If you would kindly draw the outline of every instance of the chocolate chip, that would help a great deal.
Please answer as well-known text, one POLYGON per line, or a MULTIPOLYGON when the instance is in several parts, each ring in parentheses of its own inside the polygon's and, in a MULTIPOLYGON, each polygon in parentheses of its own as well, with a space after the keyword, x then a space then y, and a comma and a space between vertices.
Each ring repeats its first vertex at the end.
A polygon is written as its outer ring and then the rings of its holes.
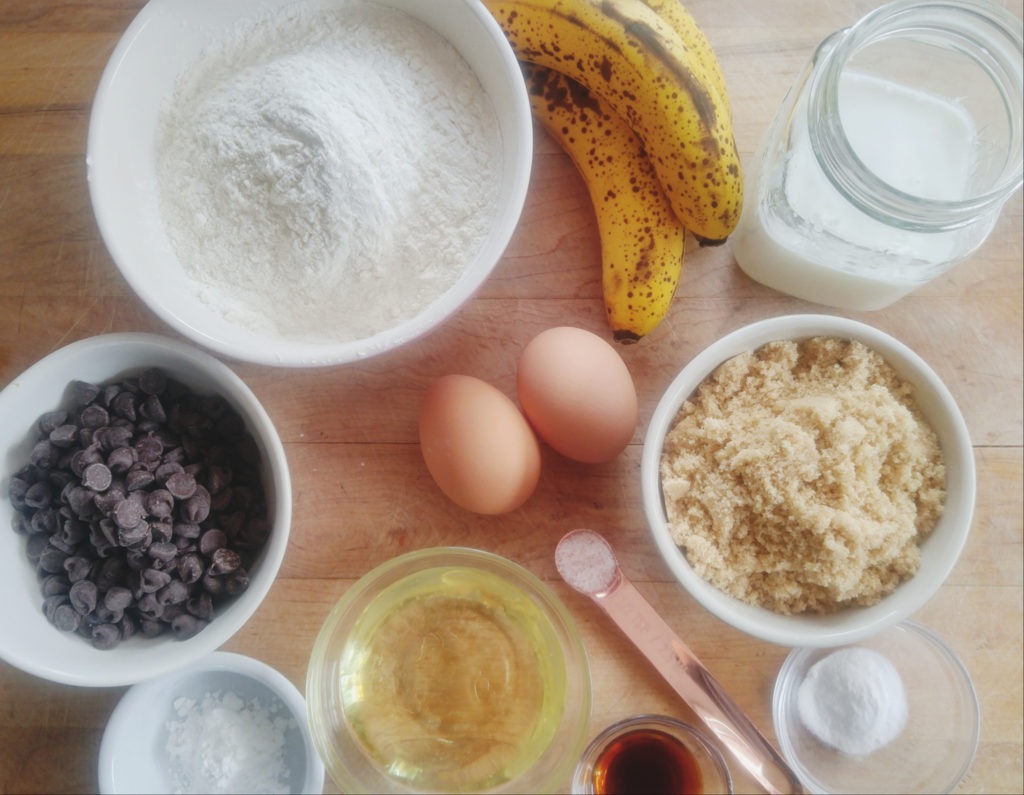
POLYGON ((171 517, 175 505, 175 501, 170 491, 163 489, 156 489, 147 493, 145 504, 146 512, 151 516, 162 519, 171 517))
POLYGON ((155 542, 150 544, 147 550, 147 554, 153 559, 166 564, 175 560, 178 556, 178 550, 175 544, 168 542, 155 542))
POLYGON ((112 517, 117 526, 122 529, 132 529, 140 524, 145 513, 145 509, 140 501, 129 498, 124 498, 118 502, 113 511, 112 517))
POLYGON ((65 558, 63 565, 68 580, 72 583, 83 580, 90 575, 92 568, 92 561, 80 555, 76 555, 65 558))
POLYGON ((204 570, 202 559, 198 554, 193 553, 189 553, 181 556, 178 560, 177 566, 179 575, 182 581, 187 584, 191 584, 196 582, 202 577, 204 570))
POLYGON ((241 565, 241 559, 238 553, 233 550, 226 548, 219 548, 213 553, 209 569, 209 573, 215 576, 225 574, 229 574, 238 570, 241 565))
POLYGON ((111 409, 115 415, 134 422, 137 418, 136 407, 136 397, 130 392, 126 391, 122 391, 115 396, 111 404, 111 409))
POLYGON ((78 427, 73 424, 65 424, 53 429, 49 435, 49 441, 55 446, 59 448, 68 448, 75 444, 78 440, 78 427))
POLYGON ((210 556, 217 550, 226 546, 227 542, 227 536, 221 529, 213 528, 204 532, 199 540, 199 550, 203 555, 210 556))
POLYGON ((71 604, 82 616, 90 613, 96 608, 98 597, 98 590, 95 583, 89 580, 79 580, 71 585, 68 596, 71 604))
POLYGON ((187 612, 196 617, 202 620, 207 621, 212 618, 214 609, 212 598, 208 592, 202 592, 189 599, 186 605, 187 612))
POLYGON ((141 571, 140 584, 140 589, 146 593, 154 593, 167 585, 171 580, 171 576, 168 572, 155 569, 156 568, 148 568, 141 571))
POLYGON ((100 387, 91 383, 79 380, 75 380, 71 384, 72 399, 75 406, 79 408, 86 406, 95 400, 100 392, 100 387))
POLYGON ((42 591, 45 596, 49 596, 67 594, 70 587, 70 582, 67 576, 56 574, 52 574, 43 578, 42 583, 42 591))
POLYGON ((58 628, 66 632, 73 632, 77 631, 81 623, 81 614, 68 603, 62 603, 55 608, 51 619, 52 623, 58 628))
POLYGON ((115 448, 109 452, 107 459, 107 466, 111 471, 119 474, 127 472, 137 461, 137 455, 133 447, 123 446, 115 448))
POLYGON ((203 486, 197 486, 195 493, 187 499, 181 502, 180 516, 185 522, 189 523, 200 524, 208 518, 212 506, 209 492, 203 486))
POLYGON ((183 470, 172 474, 166 478, 165 483, 167 489, 176 499, 185 500, 192 497, 195 493, 197 488, 197 484, 193 475, 183 470))
POLYGON ((49 469, 55 466, 60 457, 59 449, 47 438, 39 441, 35 444, 30 454, 29 459, 32 465, 44 469, 49 469))
POLYGON ((47 481, 39 481, 31 485, 26 491, 23 498, 25 505, 30 508, 39 509, 47 508, 53 500, 53 488, 47 481))
POLYGON ((63 410, 56 410, 47 412, 40 416, 36 423, 36 427, 43 436, 47 436, 56 428, 67 423, 68 412, 63 410))
POLYGON ((93 646, 98 649, 105 650, 110 649, 117 645, 121 638, 121 633, 117 626, 111 623, 102 623, 94 626, 91 631, 91 635, 93 646))
POLYGON ((82 474, 82 486, 95 492, 100 492, 106 490, 110 485, 112 481, 112 474, 110 469, 103 463, 98 462, 87 465, 82 474))
POLYGON ((95 429, 103 427, 109 424, 110 420, 110 415, 106 408, 101 405, 96 404, 92 404, 85 407, 80 414, 81 423, 84 428, 95 429))
POLYGON ((152 472, 145 468, 145 464, 138 460, 126 474, 125 479, 126 486, 128 490, 133 492, 142 490, 148 487, 155 481, 155 477, 152 472))
POLYGON ((171 622, 171 627, 177 639, 184 640, 193 637, 206 626, 206 622, 200 620, 194 616, 188 613, 184 613, 175 617, 171 622))
POLYGON ((159 590, 156 595, 159 602, 165 606, 175 604, 180 604, 184 602, 188 599, 190 594, 189 587, 180 580, 175 579, 171 579, 168 584, 159 590))
POLYGON ((104 595, 104 605, 110 610, 117 610, 124 611, 133 603, 134 599, 131 592, 128 588, 121 586, 113 586, 108 589, 104 595))

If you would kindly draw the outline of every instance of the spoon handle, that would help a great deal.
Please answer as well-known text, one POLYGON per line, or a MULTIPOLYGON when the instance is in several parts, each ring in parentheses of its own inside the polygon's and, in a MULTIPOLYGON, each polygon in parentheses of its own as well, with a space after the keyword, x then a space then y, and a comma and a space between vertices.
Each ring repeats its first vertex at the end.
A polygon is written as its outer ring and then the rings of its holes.
POLYGON ((669 684, 690 706, 707 727, 755 779, 770 793, 803 793, 803 788, 798 779, 781 756, 725 691, 713 676, 625 576, 621 575, 618 584, 606 593, 594 596, 595 601, 645 655, 669 684))

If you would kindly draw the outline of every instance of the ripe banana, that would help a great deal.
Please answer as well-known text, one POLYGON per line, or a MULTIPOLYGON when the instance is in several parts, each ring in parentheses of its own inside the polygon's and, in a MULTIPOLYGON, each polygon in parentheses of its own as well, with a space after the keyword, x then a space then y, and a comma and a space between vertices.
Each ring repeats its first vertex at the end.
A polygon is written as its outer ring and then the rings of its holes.
POLYGON ((742 205, 742 175, 728 107, 697 53, 688 48, 674 27, 641 0, 482 0, 504 31, 518 58, 571 76, 610 104, 642 140, 667 197, 680 221, 704 244, 722 243, 735 228, 742 205))
POLYGON ((641 142, 629 126, 608 104, 566 75, 525 62, 522 65, 533 115, 572 158, 588 189, 596 213, 601 246, 603 300, 615 341, 634 343, 654 329, 666 315, 677 286, 683 263, 685 230, 668 203, 641 142))
POLYGON ((699 61, 705 74, 712 86, 717 91, 721 101, 728 107, 728 94, 724 77, 720 64, 704 32, 690 13, 680 0, 643 0, 643 2, 665 20, 676 32, 695 58, 699 61))

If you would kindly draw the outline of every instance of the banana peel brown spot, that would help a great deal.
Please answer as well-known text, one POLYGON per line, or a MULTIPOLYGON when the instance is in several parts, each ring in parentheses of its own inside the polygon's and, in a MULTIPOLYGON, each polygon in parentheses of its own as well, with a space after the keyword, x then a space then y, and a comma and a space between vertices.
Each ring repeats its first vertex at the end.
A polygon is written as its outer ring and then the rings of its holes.
POLYGON ((615 2, 602 2, 601 9, 609 18, 616 19, 622 26, 627 34, 638 40, 646 50, 652 53, 681 84, 685 86, 692 99, 700 119, 708 130, 714 130, 717 124, 717 108, 705 85, 701 82, 689 67, 682 63, 665 48, 654 30, 646 22, 629 18, 620 13, 615 2))

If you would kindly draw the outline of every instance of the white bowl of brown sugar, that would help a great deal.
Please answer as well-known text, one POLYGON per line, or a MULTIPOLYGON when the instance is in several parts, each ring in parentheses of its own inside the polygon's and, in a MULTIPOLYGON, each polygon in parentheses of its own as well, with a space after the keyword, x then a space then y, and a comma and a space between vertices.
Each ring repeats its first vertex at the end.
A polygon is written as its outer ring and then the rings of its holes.
POLYGON ((663 559, 688 593, 717 617, 749 635, 790 647, 827 647, 856 642, 901 621, 925 604, 944 582, 961 554, 971 525, 975 495, 974 455, 966 425, 950 392, 926 362, 900 341, 865 324, 825 314, 775 317, 735 330, 699 353, 674 379, 656 407, 646 435, 642 460, 642 490, 647 519, 663 559))

